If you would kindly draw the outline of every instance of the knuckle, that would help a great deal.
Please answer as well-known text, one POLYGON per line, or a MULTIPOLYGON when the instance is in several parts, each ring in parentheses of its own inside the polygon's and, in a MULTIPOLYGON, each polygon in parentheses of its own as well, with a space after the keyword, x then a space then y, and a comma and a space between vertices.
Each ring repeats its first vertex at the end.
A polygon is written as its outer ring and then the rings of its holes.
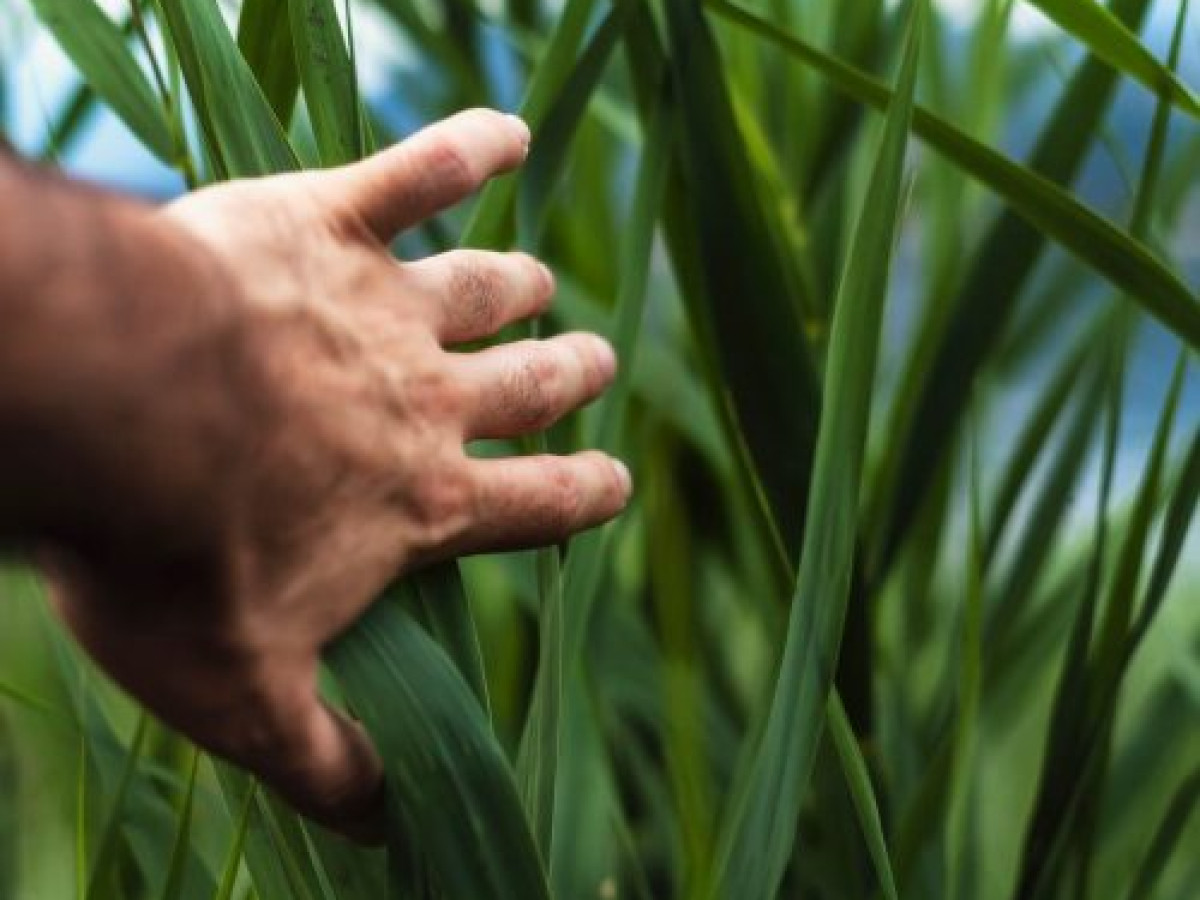
POLYGON ((503 286, 499 272, 480 254, 463 254, 452 266, 449 288, 450 318, 465 332, 479 333, 490 330, 498 324, 503 286))
POLYGON ((420 533, 420 543, 426 548, 442 544, 456 534, 471 509, 471 491, 469 483, 462 473, 452 467, 434 476, 424 478, 417 485, 413 493, 413 508, 420 533))
POLYGON ((520 361, 508 375, 502 394, 505 410, 518 427, 529 430, 545 428, 555 419, 555 388, 561 376, 561 368, 557 360, 550 354, 530 348, 524 352, 520 361))
POLYGON ((465 404, 464 390, 460 381, 452 376, 445 366, 437 365, 430 365, 410 375, 408 381, 408 392, 410 401, 420 415, 427 420, 438 421, 453 420, 462 410, 465 404))
POLYGON ((422 161, 426 182, 436 185, 447 186, 458 192, 465 193, 473 188, 476 180, 468 153, 463 146, 451 138, 444 136, 431 141, 422 161))
POLYGON ((565 531, 571 529, 581 519, 585 505, 585 498, 582 484, 574 472, 567 466, 559 464, 549 469, 547 485, 550 504, 547 510, 547 524, 557 531, 565 531))

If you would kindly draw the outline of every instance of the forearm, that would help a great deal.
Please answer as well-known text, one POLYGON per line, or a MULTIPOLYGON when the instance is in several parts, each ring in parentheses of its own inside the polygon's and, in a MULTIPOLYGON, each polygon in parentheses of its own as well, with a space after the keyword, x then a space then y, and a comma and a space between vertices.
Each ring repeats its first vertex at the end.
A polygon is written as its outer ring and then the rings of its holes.
POLYGON ((176 369, 192 346, 224 326, 228 315, 219 278, 184 238, 165 226, 154 210, 24 165, 0 153, 0 399, 0 542, 5 544, 86 543, 104 531, 104 504, 129 502, 117 494, 129 486, 110 476, 124 466, 137 470, 146 392, 170 390, 176 369))

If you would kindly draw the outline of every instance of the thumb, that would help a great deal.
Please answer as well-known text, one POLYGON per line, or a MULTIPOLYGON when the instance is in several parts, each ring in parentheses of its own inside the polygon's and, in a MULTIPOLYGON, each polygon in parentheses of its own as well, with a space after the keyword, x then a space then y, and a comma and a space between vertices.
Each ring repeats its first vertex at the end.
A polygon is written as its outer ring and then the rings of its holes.
POLYGON ((380 843, 384 836, 384 791, 382 763, 363 727, 327 705, 318 695, 312 678, 312 688, 290 698, 285 696, 266 700, 270 706, 264 719, 272 733, 254 758, 236 759, 296 810, 324 826, 362 843, 380 843))
POLYGON ((527 155, 530 138, 528 126, 519 119, 488 109, 469 109, 427 127, 406 140, 359 163, 319 173, 316 183, 335 209, 347 212, 363 223, 386 245, 396 234, 465 199, 492 178, 518 167, 527 155))
POLYGON ((149 624, 145 606, 117 606, 78 568, 47 557, 52 606, 99 665, 167 724, 190 737, 198 745, 251 771, 297 810, 329 828, 364 843, 382 842, 384 831, 383 765, 363 728, 323 702, 317 688, 317 663, 314 657, 293 657, 285 661, 230 651, 227 642, 208 639, 203 629, 159 621, 149 624))

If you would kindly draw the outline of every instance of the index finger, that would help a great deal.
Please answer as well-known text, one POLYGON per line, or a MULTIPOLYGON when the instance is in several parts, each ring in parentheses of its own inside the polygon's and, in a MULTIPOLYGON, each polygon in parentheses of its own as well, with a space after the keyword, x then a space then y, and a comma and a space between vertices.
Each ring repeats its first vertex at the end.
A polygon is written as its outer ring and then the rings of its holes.
POLYGON ((467 110, 427 127, 402 142, 359 163, 326 172, 321 176, 335 206, 362 221, 376 237, 387 244, 400 232, 465 199, 490 179, 520 166, 528 153, 530 130, 520 118, 489 109, 467 110))

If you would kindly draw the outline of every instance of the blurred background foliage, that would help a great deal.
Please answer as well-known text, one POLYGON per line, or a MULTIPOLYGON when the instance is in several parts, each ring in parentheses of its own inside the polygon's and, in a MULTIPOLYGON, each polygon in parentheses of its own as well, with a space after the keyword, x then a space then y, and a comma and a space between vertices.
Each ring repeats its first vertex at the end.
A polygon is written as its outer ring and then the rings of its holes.
POLYGON ((542 333, 584 326, 610 335, 624 368, 612 397, 546 436, 552 449, 602 445, 629 461, 640 489, 621 521, 552 551, 466 560, 397 584, 366 621, 331 650, 329 690, 362 716, 386 753, 394 800, 390 849, 359 851, 301 821, 247 781, 146 718, 77 652, 47 613, 36 577, 14 565, 0 582, 0 897, 348 899, 394 897, 1193 898, 1200 879, 1200 608, 1200 541, 1192 524, 1200 488, 1200 178, 1200 127, 1188 85, 1200 83, 1200 21, 1183 0, 1111 0, 1109 18, 1090 0, 912 2, 800 0, 251 0, 213 5, 209 0, 2 0, 0 104, 8 138, 26 154, 157 201, 211 180, 348 161, 468 104, 520 110, 535 128, 534 148, 524 172, 396 243, 401 258, 466 244, 533 249, 554 266, 562 289, 542 333))

